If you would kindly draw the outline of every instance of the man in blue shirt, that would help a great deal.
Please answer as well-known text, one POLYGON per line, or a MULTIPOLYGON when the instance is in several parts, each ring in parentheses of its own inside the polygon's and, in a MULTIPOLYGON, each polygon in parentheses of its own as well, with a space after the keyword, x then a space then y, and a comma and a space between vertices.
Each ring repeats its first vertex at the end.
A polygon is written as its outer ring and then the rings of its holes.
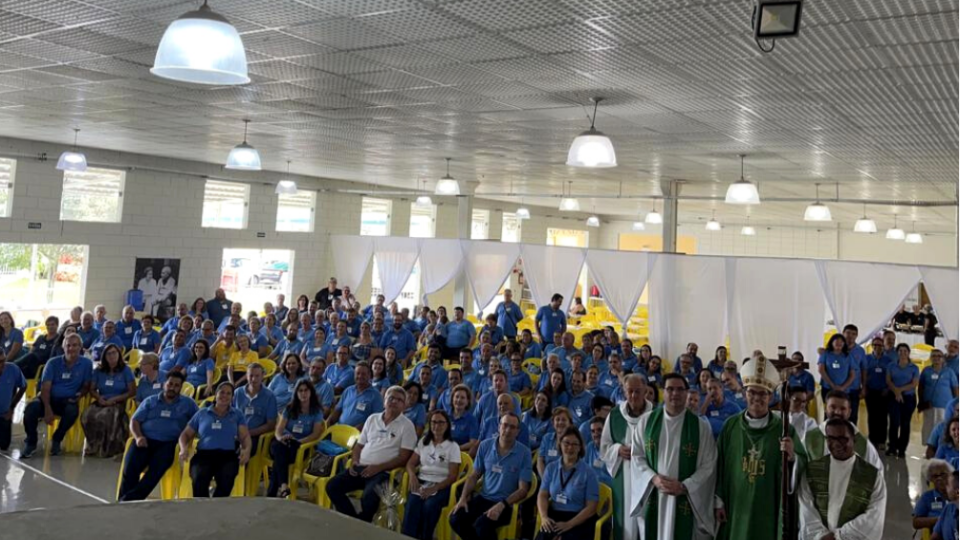
POLYGON ((960 375, 960 358, 957 357, 960 355, 960 343, 957 339, 952 339, 948 342, 945 361, 946 366, 952 370, 957 374, 960 375))
MULTIPOLYGON (((497 414, 497 398, 502 394, 508 393, 508 381, 506 373, 501 370, 492 374, 492 379, 493 389, 480 397, 477 401, 474 413, 478 420, 482 423, 490 418, 495 418, 497 414)), ((520 414, 520 402, 516 397, 511 395, 515 404, 514 412, 518 415, 520 414)))
POLYGON ((699 415, 707 420, 710 425, 714 438, 717 439, 723 426, 727 419, 738 414, 742 410, 737 404, 725 398, 723 383, 716 377, 710 379, 707 385, 707 396, 704 401, 699 415))
POLYGON ((593 416, 591 405, 594 395, 589 391, 585 389, 585 376, 584 371, 573 371, 570 378, 571 386, 570 396, 568 406, 573 420, 574 426, 578 428, 593 416))
POLYGON ((106 307, 101 304, 94 307, 94 326, 98 332, 102 331, 102 327, 107 321, 106 312, 107 314, 106 307))
POLYGON ((166 334, 178 328, 181 318, 189 315, 189 307, 185 302, 178 303, 176 315, 169 318, 163 325, 160 331, 161 337, 166 337, 166 334))
POLYGON ((382 350, 392 346, 396 350, 398 362, 403 366, 408 366, 411 358, 417 349, 415 337, 409 330, 404 327, 404 320, 402 316, 399 316, 393 320, 392 328, 386 331, 380 340, 379 345, 382 350))
POLYGON ((346 346, 341 346, 336 349, 335 357, 336 361, 328 366, 324 373, 325 380, 333 386, 336 395, 340 395, 348 388, 355 384, 355 368, 349 364, 350 358, 350 349, 346 346))
POLYGON ((6 353, 0 350, 0 451, 6 452, 9 448, 11 441, 13 412, 26 391, 26 380, 18 366, 12 363, 6 363, 6 353))
POLYGON ((520 308, 513 300, 512 290, 504 289, 504 300, 496 306, 495 312, 496 318, 496 325, 503 330, 503 336, 512 341, 515 341, 518 333, 517 328, 517 324, 524 319, 523 313, 520 308))
MULTIPOLYGON (((51 357, 63 355, 62 349, 57 343, 59 337, 58 333, 59 319, 55 316, 49 316, 45 321, 46 330, 45 334, 37 336, 31 348, 29 353, 13 361, 22 373, 25 378, 34 378, 39 368, 48 361, 51 357)), ((0 348, 0 352, 4 349, 0 348)))
POLYGON ((101 328, 101 334, 90 347, 90 352, 94 361, 98 361, 101 351, 109 344, 115 344, 122 348, 124 347, 122 340, 116 333, 116 324, 112 321, 106 321, 101 328))
POLYGON ((276 297, 276 302, 274 306, 274 313, 278 321, 284 321, 286 318, 290 308, 284 304, 286 298, 284 294, 278 294, 276 297))
POLYGON ((368 418, 373 414, 383 412, 384 408, 383 400, 379 392, 371 386, 372 370, 367 362, 359 362, 354 369, 355 384, 349 387, 344 391, 329 420, 328 425, 340 424, 354 426, 357 430, 361 429, 368 418))
POLYGON ((26 438, 21 458, 29 458, 36 450, 38 437, 37 430, 41 419, 48 425, 53 425, 56 416, 60 416, 60 421, 51 441, 50 455, 59 455, 62 441, 79 416, 79 400, 89 392, 92 380, 93 365, 90 360, 80 355, 82 343, 78 335, 71 335, 64 339, 65 355, 50 359, 45 366, 41 380, 40 396, 27 405, 23 420, 26 438))
POLYGON ((859 406, 861 398, 865 398, 866 393, 864 389, 867 375, 864 368, 866 361, 866 353, 863 347, 858 344, 857 340, 859 333, 858 326, 849 324, 844 327, 842 332, 848 346, 848 352, 854 373, 854 379, 853 383, 848 390, 852 409, 850 420, 855 426, 858 422, 858 416, 859 406))
POLYGON ((454 320, 447 323, 446 326, 447 337, 446 342, 446 349, 444 352, 444 358, 453 358, 458 356, 460 349, 472 346, 476 335, 476 330, 473 323, 464 319, 464 312, 463 308, 458 306, 454 310, 454 320))
POLYGON ((230 315, 233 302, 227 298, 225 292, 222 288, 218 288, 215 292, 215 298, 206 301, 206 308, 208 316, 213 322, 215 328, 219 327, 224 318, 230 315))
POLYGON ((958 395, 958 378, 956 373, 945 367, 943 351, 935 348, 930 354, 931 365, 924 368, 921 374, 918 388, 919 404, 918 410, 922 412, 923 422, 921 431, 922 435, 922 440, 926 440, 935 426, 944 420, 947 404, 958 395))
POLYGON ((889 364, 889 358, 884 355, 883 338, 876 337, 872 340, 871 349, 871 354, 867 355, 864 360, 863 372, 866 379, 866 402, 869 440, 877 449, 882 449, 886 440, 888 425, 888 388, 886 382, 887 368, 889 364))
POLYGON ((385 296, 382 294, 378 294, 375 299, 375 303, 367 306, 363 309, 362 313, 363 319, 371 320, 375 312, 381 312, 385 310, 384 303, 385 305, 385 296))
POLYGON ((135 442, 129 446, 124 457, 121 485, 118 491, 118 501, 132 501, 145 500, 160 481, 175 459, 179 436, 199 408, 193 400, 180 394, 181 388, 185 379, 183 373, 176 372, 168 374, 162 393, 148 398, 140 404, 130 421, 130 430, 135 442))
POLYGON ((95 326, 95 321, 93 313, 88 311, 83 313, 81 317, 81 322, 77 332, 81 337, 83 349, 86 350, 90 348, 100 335, 100 329, 95 326))
POLYGON ((120 339, 125 350, 130 351, 133 347, 135 334, 143 329, 141 322, 135 319, 135 309, 130 305, 126 305, 122 311, 122 316, 120 320, 116 321, 116 332, 120 339))
MULTIPOLYGON (((702 359, 698 355, 698 344, 690 341, 687 346, 685 354, 689 356, 691 360, 694 373, 698 373, 703 367, 702 359)), ((674 373, 680 373, 682 354, 674 364, 674 373)), ((694 380, 690 385, 695 385, 696 381, 694 380)))
POLYGON ((263 385, 264 369, 259 363, 252 363, 247 368, 247 383, 236 390, 233 399, 233 405, 244 417, 252 440, 251 444, 252 454, 256 453, 260 436, 272 434, 276 426, 279 410, 276 398, 272 391, 263 385))
POLYGON ((450 516, 450 527, 464 540, 488 540, 497 537, 497 528, 510 522, 513 507, 526 497, 533 479, 531 455, 530 449, 517 441, 520 428, 520 419, 515 413, 508 412, 500 418, 499 436, 481 442, 474 464, 474 471, 467 478, 461 495, 450 516), (481 479, 483 483, 479 496, 473 497, 474 488, 481 479))
POLYGON ((540 307, 535 317, 535 322, 541 343, 549 343, 553 338, 554 334, 558 332, 565 333, 567 328, 567 324, 566 315, 560 307, 563 301, 563 296, 559 294, 553 294, 550 304, 540 307))
POLYGON ((931 536, 931 540, 958 540, 958 474, 958 470, 952 473, 947 493, 949 501, 935 525, 931 536))
POLYGON ((443 367, 441 359, 441 349, 439 345, 434 344, 429 346, 427 352, 427 362, 418 364, 414 369, 408 381, 420 381, 419 373, 424 365, 428 365, 432 370, 432 375, 431 384, 439 394, 442 389, 447 387, 448 374, 443 367))

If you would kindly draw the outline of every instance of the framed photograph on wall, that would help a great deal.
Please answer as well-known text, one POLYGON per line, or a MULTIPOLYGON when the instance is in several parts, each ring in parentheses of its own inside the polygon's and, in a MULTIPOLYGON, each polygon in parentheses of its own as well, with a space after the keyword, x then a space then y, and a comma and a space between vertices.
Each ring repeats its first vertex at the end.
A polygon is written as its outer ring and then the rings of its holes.
POLYGON ((180 259, 154 258, 136 258, 133 290, 138 291, 142 299, 139 306, 133 306, 140 311, 153 315, 160 324, 175 315, 177 303, 177 293, 180 276, 180 259))

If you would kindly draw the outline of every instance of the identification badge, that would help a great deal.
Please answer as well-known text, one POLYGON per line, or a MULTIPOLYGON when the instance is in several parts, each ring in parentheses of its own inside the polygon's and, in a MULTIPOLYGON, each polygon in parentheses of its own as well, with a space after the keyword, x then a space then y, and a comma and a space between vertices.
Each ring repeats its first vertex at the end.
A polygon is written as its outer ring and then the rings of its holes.
POLYGON ((607 386, 612 386, 614 385, 614 381, 612 379, 608 379, 603 383, 607 386))
POLYGON ((160 417, 163 418, 171 418, 171 411, 169 410, 161 410, 160 413, 160 417))
POLYGON ((189 371, 192 373, 197 373, 199 369, 199 366, 195 365, 191 365, 193 366, 190 366, 189 371))
POLYGON ((555 497, 556 502, 560 504, 567 504, 568 502, 568 497, 563 493, 557 493, 555 497))
POLYGON ((583 411, 582 408, 578 407, 575 410, 575 415, 579 417, 583 415, 583 411))
POLYGON ((592 466, 595 468, 599 468, 603 466, 603 461, 598 458, 599 459, 594 459, 593 462, 592 466))
POLYGON ((72 374, 69 372, 65 372, 61 374, 61 380, 69 380, 72 378, 72 374))
POLYGON ((223 310, 227 310, 228 308, 227 304, 222 302, 221 307, 223 310))
POLYGON ((106 387, 113 387, 114 385, 114 380, 112 379, 108 379, 104 381, 106 387))
POLYGON ((883 368, 879 367, 877 367, 876 369, 875 367, 875 372, 878 373, 883 373, 883 368))
POLYGON ((367 406, 366 403, 361 402, 356 404, 356 409, 359 411, 363 412, 365 411, 367 406))
POLYGON ((133 333, 133 328, 131 327, 127 327, 124 329, 124 333, 128 335, 133 333))
POLYGON ((42 344, 40 344, 39 347, 41 350, 45 350, 47 347, 48 346, 44 343, 42 344))
POLYGON ((8 340, 4 342, 4 346, 5 348, 9 348, 11 344, 11 342, 12 341, 8 340))
POLYGON ((255 414, 255 408, 252 406, 248 406, 244 408, 244 415, 247 416, 251 416, 255 414))
POLYGON ((656 382, 656 377, 651 375, 652 376, 648 376, 648 381, 651 382, 656 382))
POLYGON ((550 449, 549 451, 548 449, 547 455, 550 457, 557 457, 558 455, 558 451, 555 449, 550 449))
POLYGON ((162 387, 161 383, 157 382, 152 384, 152 389, 157 390, 162 388, 162 387))
POLYGON ((148 338, 141 338, 140 340, 140 344, 142 345, 146 345, 148 342, 149 341, 148 338))
POLYGON ((211 424, 211 428, 215 430, 221 430, 222 428, 222 424, 220 421, 216 421, 211 424))
POLYGON ((711 417, 719 417, 719 411, 711 411, 710 414, 711 417))
POLYGON ((937 381, 939 378, 939 374, 933 373, 935 374, 932 374, 931 378, 933 381, 937 381))
POLYGON ((835 362, 831 364, 833 369, 838 369, 840 368, 840 364, 838 362, 835 362))
POLYGON ((295 424, 292 428, 292 432, 296 434, 302 434, 304 430, 303 425, 299 424, 295 424))
POLYGON ((494 473, 498 474, 502 474, 503 470, 502 466, 498 465, 495 465, 491 467, 491 471, 494 473))
POLYGON ((942 510, 944 506, 944 502, 938 501, 936 502, 931 503, 931 509, 934 510, 942 510))

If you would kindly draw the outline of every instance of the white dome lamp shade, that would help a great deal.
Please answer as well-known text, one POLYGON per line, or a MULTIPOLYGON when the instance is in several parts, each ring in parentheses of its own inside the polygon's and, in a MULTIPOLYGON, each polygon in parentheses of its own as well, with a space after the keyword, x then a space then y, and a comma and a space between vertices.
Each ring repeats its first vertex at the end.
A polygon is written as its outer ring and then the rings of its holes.
POLYGON ((60 156, 56 167, 58 170, 65 171, 84 172, 87 168, 87 162, 85 154, 79 151, 77 144, 78 135, 80 130, 79 128, 74 128, 75 136, 74 144, 72 149, 64 151, 60 156))
POLYGON ((866 216, 866 204, 864 204, 864 210, 863 217, 857 220, 854 227, 854 233, 873 234, 877 233, 877 227, 874 221, 866 216))
POLYGON ((829 207, 821 203, 819 199, 819 183, 816 184, 817 192, 817 200, 806 208, 804 214, 804 221, 821 222, 828 222, 832 220, 832 216, 829 207))
POLYGON ((595 106, 590 128, 576 136, 569 149, 566 164, 573 167, 594 168, 609 168, 617 166, 615 149, 614 148, 611 139, 595 128, 595 123, 598 105, 602 98, 596 97, 591 99, 595 106))
POLYGON ((757 235, 757 231, 754 227, 750 225, 750 217, 749 214, 746 218, 746 223, 741 229, 741 236, 748 236, 752 237, 757 235))
POLYGON ((226 169, 236 170, 255 171, 261 170, 261 160, 258 151, 253 147, 247 143, 247 130, 250 120, 244 118, 244 135, 243 142, 232 149, 229 154, 225 166, 226 169))
POLYGON ((425 187, 425 180, 422 180, 423 183, 421 185, 421 179, 418 178, 418 188, 420 188, 422 192, 415 200, 415 204, 417 207, 426 208, 432 206, 433 202, 430 196, 424 191, 425 187))
POLYGON ((516 211, 516 215, 517 219, 524 220, 530 220, 531 216, 529 209, 524 206, 520 206, 516 211))
POLYGON ((586 225, 590 227, 599 227, 600 225, 600 221, 599 217, 595 215, 592 215, 588 217, 586 221, 586 225))
POLYGON ((561 199, 559 207, 559 211, 565 211, 576 212, 580 211, 580 204, 578 199, 571 197, 572 193, 572 181, 568 181, 568 185, 571 192, 567 194, 568 196, 564 197, 562 191, 561 195, 561 199))
POLYGON ((894 213, 894 227, 890 229, 886 232, 886 239, 899 241, 901 240, 905 240, 906 235, 904 230, 899 228, 897 225, 897 217, 894 213))
POLYGON ((745 179, 744 174, 744 160, 746 156, 742 154, 739 155, 741 163, 741 175, 739 180, 729 185, 726 193, 725 204, 748 205, 755 205, 761 203, 757 186, 745 179))
POLYGON ((646 216, 644 220, 646 224, 658 225, 663 223, 663 218, 661 214, 657 212, 655 202, 651 210, 646 216))
POLYGON ((705 224, 705 230, 713 232, 721 231, 722 227, 720 223, 715 218, 715 210, 710 220, 705 224))
POLYGON ((636 232, 645 231, 646 227, 644 222, 637 220, 639 221, 634 221, 632 224, 632 230, 636 232))
POLYGON ((438 180, 435 190, 435 195, 458 196, 461 194, 459 182, 451 176, 449 170, 451 158, 446 158, 446 174, 438 180))
POLYGON ((915 222, 913 222, 912 232, 907 234, 906 233, 905 242, 909 244, 923 244, 923 238, 921 234, 916 232, 915 222))
MULTIPOLYGON (((296 195, 298 192, 298 188, 296 182, 291 179, 281 179, 276 187, 275 192, 278 195, 296 195)), ((287 160, 287 176, 290 176, 290 167, 291 161, 287 160)))
POLYGON ((188 83, 225 86, 250 83, 244 46, 237 30, 221 15, 212 11, 205 1, 198 10, 186 13, 168 26, 159 45, 151 73, 159 77, 188 83))

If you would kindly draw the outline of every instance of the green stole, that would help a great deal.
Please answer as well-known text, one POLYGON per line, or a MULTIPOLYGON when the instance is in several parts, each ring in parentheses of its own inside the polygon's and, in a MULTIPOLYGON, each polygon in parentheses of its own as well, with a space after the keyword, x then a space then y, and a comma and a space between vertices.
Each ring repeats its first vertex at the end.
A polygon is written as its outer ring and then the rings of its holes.
MULTIPOLYGON (((682 482, 691 476, 696 471, 700 437, 699 418, 689 411, 685 410, 680 439, 680 455, 678 480, 682 482)), ((663 423, 664 409, 661 407, 653 411, 647 421, 644 432, 646 461, 655 472, 658 468, 659 442, 663 423)), ((677 513, 674 519, 674 540, 688 540, 692 538, 695 521, 687 495, 679 495, 677 499, 677 513)), ((644 519, 646 539, 657 539, 659 519, 659 490, 653 486, 646 509, 644 519)))
MULTIPOLYGON (((855 460, 848 486, 842 503, 837 525, 838 529, 867 511, 870 502, 877 475, 879 471, 860 457, 855 455, 855 460)), ((830 504, 836 505, 838 501, 829 501, 829 480, 831 457, 828 455, 807 463, 807 480, 814 499, 814 505, 820 516, 822 522, 826 527, 828 520, 828 508, 830 504)))
MULTIPOLYGON (((825 449, 825 440, 824 435, 819 426, 817 429, 811 430, 804 436, 804 445, 810 460, 818 460, 825 456, 824 447, 825 449)), ((859 456, 865 458, 867 453, 867 440, 861 433, 857 432, 855 438, 854 451, 859 456)))
MULTIPOLYGON (((624 492, 624 468, 630 466, 630 463, 625 461, 621 465, 614 477, 612 502, 614 515, 613 524, 614 540, 623 540, 623 522, 624 516, 619 515, 623 512, 624 500, 631 495, 624 492)), ((616 443, 631 445, 631 441, 625 441, 628 424, 621 411, 620 407, 616 406, 611 411, 609 416, 611 435, 612 440, 616 443)))

